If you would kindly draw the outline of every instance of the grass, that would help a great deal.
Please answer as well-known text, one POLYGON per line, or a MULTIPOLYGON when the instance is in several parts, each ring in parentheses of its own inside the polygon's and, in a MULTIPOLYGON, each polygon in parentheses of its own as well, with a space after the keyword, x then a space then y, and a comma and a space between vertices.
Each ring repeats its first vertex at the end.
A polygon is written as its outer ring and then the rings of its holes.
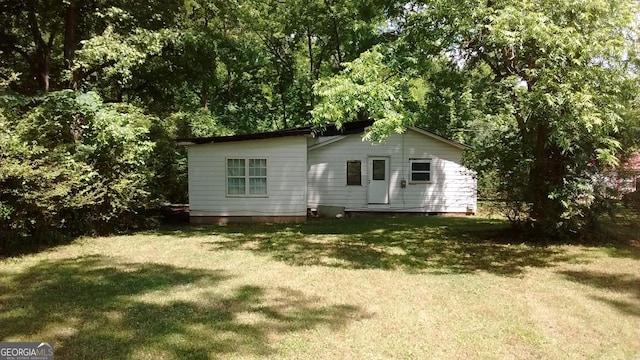
POLYGON ((352 359, 401 358, 639 358, 640 352, 640 237, 637 233, 637 216, 611 222, 611 235, 620 241, 597 244, 527 244, 510 235, 502 219, 475 217, 376 217, 311 221, 305 224, 175 228, 124 236, 86 238, 38 253, 0 260, 0 341, 55 341, 56 357, 63 359, 347 358, 352 359))

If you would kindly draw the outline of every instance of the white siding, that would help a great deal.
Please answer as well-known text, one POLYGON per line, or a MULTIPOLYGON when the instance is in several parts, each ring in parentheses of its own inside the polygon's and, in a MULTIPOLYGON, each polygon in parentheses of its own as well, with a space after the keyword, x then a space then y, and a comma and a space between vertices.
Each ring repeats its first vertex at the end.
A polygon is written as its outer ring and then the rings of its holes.
POLYGON ((463 212, 476 210, 476 182, 470 171, 461 165, 462 149, 409 129, 403 134, 393 134, 383 144, 374 144, 362 140, 361 135, 351 135, 327 145, 309 150, 308 159, 308 204, 312 209, 319 205, 344 206, 347 211, 376 211, 435 212, 463 212), (369 205, 367 199, 367 185, 368 175, 367 163, 370 156, 389 157, 390 164, 389 205, 369 205), (409 162, 411 158, 431 158, 431 182, 427 184, 411 184, 409 180, 409 162), (347 160, 360 160, 362 164, 362 186, 346 185, 346 164, 347 160), (401 188, 401 179, 407 180, 407 187, 401 188))
POLYGON ((191 216, 305 216, 307 208, 306 179, 306 153, 307 141, 305 136, 293 136, 280 138, 196 145, 188 146, 189 203, 191 216), (267 197, 230 197, 226 195, 226 158, 267 158, 267 197))

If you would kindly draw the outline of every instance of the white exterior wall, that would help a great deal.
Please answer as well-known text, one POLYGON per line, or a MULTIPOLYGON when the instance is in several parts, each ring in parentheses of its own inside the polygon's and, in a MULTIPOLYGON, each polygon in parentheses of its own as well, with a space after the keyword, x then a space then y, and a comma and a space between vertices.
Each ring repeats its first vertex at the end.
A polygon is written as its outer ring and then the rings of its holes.
POLYGON ((305 136, 291 136, 279 138, 194 145, 188 146, 188 167, 190 216, 306 216, 307 210, 306 175, 307 161, 306 154, 307 140, 305 136), (226 158, 267 158, 267 195, 262 197, 231 197, 226 194, 226 158))
POLYGON ((362 140, 361 134, 350 135, 343 139, 330 144, 309 150, 308 159, 308 206, 315 209, 318 205, 343 206, 348 211, 392 211, 415 212, 458 212, 477 211, 476 181, 473 177, 471 171, 461 165, 462 150, 454 146, 409 129, 403 134, 393 134, 383 144, 374 144, 362 140), (389 205, 369 205, 367 200, 368 160, 372 156, 389 157, 389 205), (410 165, 408 161, 413 158, 431 158, 431 183, 414 184, 410 183, 410 165), (361 160, 362 186, 346 185, 346 164, 347 160, 361 160), (401 179, 407 179, 407 187, 401 188, 401 179))

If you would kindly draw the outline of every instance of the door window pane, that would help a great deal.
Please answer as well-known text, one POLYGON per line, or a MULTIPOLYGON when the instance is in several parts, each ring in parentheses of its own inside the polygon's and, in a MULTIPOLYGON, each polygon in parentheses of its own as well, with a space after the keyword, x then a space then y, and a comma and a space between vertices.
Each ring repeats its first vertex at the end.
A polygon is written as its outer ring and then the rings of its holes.
POLYGON ((373 169, 372 179, 375 180, 385 180, 385 160, 372 160, 373 164, 372 165, 373 169))

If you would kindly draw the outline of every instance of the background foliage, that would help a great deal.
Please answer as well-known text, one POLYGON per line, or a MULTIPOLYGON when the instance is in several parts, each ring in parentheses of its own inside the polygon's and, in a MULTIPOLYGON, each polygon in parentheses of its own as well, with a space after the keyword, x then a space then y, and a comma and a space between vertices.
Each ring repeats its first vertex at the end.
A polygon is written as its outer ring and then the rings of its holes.
POLYGON ((153 201, 150 191, 152 176, 148 162, 154 146, 148 135, 151 118, 132 106, 125 104, 104 104, 96 93, 62 90, 35 97, 13 97, 11 105, 2 107, 14 109, 9 113, 3 112, 0 122, 2 137, 0 176, 0 215, 2 219, 0 230, 18 235, 28 235, 33 238, 44 238, 54 229, 74 234, 95 230, 103 230, 136 225, 138 212, 152 205, 153 201))
POLYGON ((474 145, 475 151, 467 156, 469 166, 478 172, 482 193, 505 201, 515 221, 546 233, 584 230, 597 219, 609 197, 601 179, 638 147, 638 6, 636 1, 509 0, 489 1, 301 0, 261 1, 182 0, 129 2, 118 0, 1 0, 0 7, 0 230, 18 239, 58 229, 63 233, 113 230, 138 224, 144 210, 162 203, 186 203, 186 163, 184 149, 175 145, 175 137, 220 135, 265 131, 310 124, 321 126, 367 117, 377 120, 367 136, 378 141, 407 124, 424 126, 438 133, 474 145))

